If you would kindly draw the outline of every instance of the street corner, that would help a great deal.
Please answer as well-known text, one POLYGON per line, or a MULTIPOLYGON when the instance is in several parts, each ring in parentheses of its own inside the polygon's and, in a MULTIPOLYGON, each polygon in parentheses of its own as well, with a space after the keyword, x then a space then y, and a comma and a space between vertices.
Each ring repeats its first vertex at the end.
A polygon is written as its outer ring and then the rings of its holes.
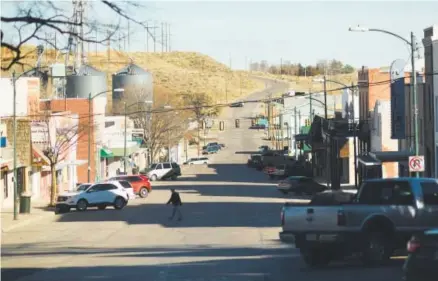
POLYGON ((18 219, 14 221, 14 215, 12 211, 6 211, 1 213, 1 225, 2 233, 8 233, 26 226, 33 225, 37 225, 38 223, 55 221, 57 217, 54 212, 55 211, 48 208, 46 209, 37 211, 26 214, 18 214, 18 219))

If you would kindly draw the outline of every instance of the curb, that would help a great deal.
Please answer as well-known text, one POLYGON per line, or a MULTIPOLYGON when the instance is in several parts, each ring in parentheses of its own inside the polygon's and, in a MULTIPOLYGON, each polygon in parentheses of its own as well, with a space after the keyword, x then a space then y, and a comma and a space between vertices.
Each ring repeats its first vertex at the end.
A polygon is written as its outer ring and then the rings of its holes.
MULTIPOLYGON (((50 218, 49 221, 53 221, 56 217, 54 213, 48 212, 31 218, 27 218, 26 220, 20 221, 17 223, 8 227, 2 227, 1 231, 2 233, 6 233, 16 229, 19 228, 38 222, 45 219, 50 218)), ((23 216, 27 216, 25 215, 20 215, 23 216)))

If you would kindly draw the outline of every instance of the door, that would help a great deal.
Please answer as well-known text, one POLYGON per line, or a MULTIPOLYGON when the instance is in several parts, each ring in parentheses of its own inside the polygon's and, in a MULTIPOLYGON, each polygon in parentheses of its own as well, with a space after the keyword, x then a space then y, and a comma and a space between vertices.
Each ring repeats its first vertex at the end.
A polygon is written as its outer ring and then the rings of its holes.
POLYGON ((421 211, 422 220, 422 226, 427 226, 438 227, 438 183, 434 182, 424 182, 420 183, 423 196, 424 207, 421 211))
POLYGON ((106 188, 106 184, 97 184, 93 186, 86 192, 85 198, 91 206, 92 205, 104 202, 103 201, 104 196, 105 198, 105 193, 103 193, 107 190, 106 188))
POLYGON ((162 179, 161 178, 163 174, 163 168, 161 163, 158 163, 155 168, 155 169, 152 174, 155 174, 156 175, 158 179, 162 179))
POLYGON ((172 172, 172 168, 170 163, 162 163, 163 167, 162 172, 160 178, 164 177, 171 176, 172 172))

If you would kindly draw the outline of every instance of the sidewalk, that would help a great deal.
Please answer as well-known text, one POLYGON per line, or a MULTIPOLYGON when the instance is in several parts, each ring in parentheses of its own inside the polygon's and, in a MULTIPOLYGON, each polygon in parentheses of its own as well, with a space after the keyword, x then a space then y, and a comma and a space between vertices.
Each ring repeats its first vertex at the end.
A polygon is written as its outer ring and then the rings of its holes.
POLYGON ((39 201, 37 200, 32 202, 31 214, 18 214, 18 220, 14 220, 13 209, 11 208, 6 208, 1 210, 1 225, 2 233, 8 232, 21 227, 37 223, 42 220, 52 220, 56 218, 53 210, 47 208, 47 202, 39 201))

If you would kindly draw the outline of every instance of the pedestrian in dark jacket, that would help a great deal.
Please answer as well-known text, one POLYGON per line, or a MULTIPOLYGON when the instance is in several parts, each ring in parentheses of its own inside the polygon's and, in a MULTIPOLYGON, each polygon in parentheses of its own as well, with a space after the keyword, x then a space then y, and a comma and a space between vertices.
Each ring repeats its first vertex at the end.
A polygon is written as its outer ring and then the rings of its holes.
POLYGON ((173 220, 174 217, 177 212, 178 214, 178 221, 181 221, 182 219, 182 214, 180 208, 181 205, 182 207, 182 202, 179 193, 174 190, 176 189, 171 189, 171 196, 167 203, 165 204, 172 204, 173 206, 172 214, 170 218, 169 216, 169 220, 173 220))

